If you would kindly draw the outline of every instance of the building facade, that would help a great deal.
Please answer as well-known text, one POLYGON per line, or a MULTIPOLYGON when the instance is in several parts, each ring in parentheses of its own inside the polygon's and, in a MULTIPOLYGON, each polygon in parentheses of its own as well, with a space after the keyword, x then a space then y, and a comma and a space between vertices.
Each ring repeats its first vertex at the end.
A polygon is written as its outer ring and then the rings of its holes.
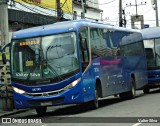
MULTIPOLYGON (((86 1, 88 0, 83 0, 84 4, 85 18, 95 20, 102 20, 101 17, 101 15, 103 11, 99 9, 98 2, 98 0, 92 0, 86 1)), ((82 16, 82 7, 81 0, 73 0, 73 8, 75 19, 80 19, 82 16)))
MULTIPOLYGON (((36 13, 23 8, 24 7, 17 7, 22 9, 17 9, 16 7, 12 7, 11 9, 10 6, 8 10, 9 26, 9 31, 12 32, 16 31, 20 29, 24 29, 30 27, 37 26, 54 23, 58 21, 57 20, 56 13, 53 11, 48 11, 47 14, 42 13, 40 12, 36 13)), ((98 20, 96 21, 101 20, 101 18, 102 10, 100 10, 98 4, 98 0, 92 0, 88 1, 82 0, 84 1, 85 13, 85 18, 87 19, 98 20)), ((63 20, 70 20, 77 19, 81 19, 82 13, 82 9, 81 0, 73 0, 73 14, 65 14, 64 12, 63 20)), ((15 6, 18 6, 18 4, 16 5, 15 3, 15 6)), ((39 9, 38 7, 37 11, 39 9)), ((47 11, 46 9, 45 11, 47 11)))
MULTIPOLYGON (((0 31, 0 45, 3 45, 7 43, 9 43, 5 41, 10 41, 12 34, 12 32, 14 32, 18 30, 36 26, 46 25, 47 24, 51 24, 57 22, 57 12, 52 10, 29 4, 20 3, 16 2, 13 3, 13 0, 4 0, 8 6, 8 21, 9 25, 7 29, 9 29, 9 40, 4 38, 7 34, 2 30, 5 28, 1 28, 0 31)), ((101 18, 102 10, 100 10, 98 4, 98 0, 83 0, 85 13, 85 18, 88 19, 97 20, 95 21, 101 20, 101 18)), ((81 19, 82 17, 82 7, 81 0, 72 0, 72 13, 69 13, 63 12, 63 19, 61 20, 66 20, 81 19)), ((0 18, 4 16, 3 15, 1 12, 2 16, 1 14, 0 18)), ((2 25, 4 23, 1 23, 1 27, 2 25)))

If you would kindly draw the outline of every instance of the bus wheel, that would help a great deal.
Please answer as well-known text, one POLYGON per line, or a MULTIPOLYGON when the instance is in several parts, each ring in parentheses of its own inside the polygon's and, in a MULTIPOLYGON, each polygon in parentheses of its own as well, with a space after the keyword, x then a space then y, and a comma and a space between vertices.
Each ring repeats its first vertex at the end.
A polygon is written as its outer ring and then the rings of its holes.
POLYGON ((128 95, 125 93, 120 93, 119 95, 121 100, 122 99, 123 100, 127 98, 126 96, 128 95))
POLYGON ((150 91, 149 88, 144 88, 143 90, 144 94, 149 94, 150 91))
POLYGON ((37 110, 36 111, 39 116, 42 116, 46 114, 47 107, 39 107, 35 109, 37 110))
POLYGON ((98 87, 96 87, 95 92, 95 99, 91 101, 90 102, 89 107, 90 105, 91 109, 97 109, 99 107, 98 98, 99 97, 98 94, 98 87))
POLYGON ((136 94, 135 81, 132 77, 130 81, 131 86, 130 91, 128 93, 128 98, 133 99, 135 98, 136 94))
POLYGON ((131 88, 130 86, 130 91, 128 92, 121 93, 119 94, 120 98, 124 100, 125 99, 134 99, 136 95, 135 81, 132 77, 130 81, 131 88))

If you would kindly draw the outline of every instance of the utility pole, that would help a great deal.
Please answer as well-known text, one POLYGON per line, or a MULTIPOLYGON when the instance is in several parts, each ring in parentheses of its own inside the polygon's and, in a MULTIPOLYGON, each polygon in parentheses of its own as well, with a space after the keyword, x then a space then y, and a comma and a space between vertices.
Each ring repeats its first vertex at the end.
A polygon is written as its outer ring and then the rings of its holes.
POLYGON ((83 0, 81 0, 82 12, 81 18, 84 19, 85 19, 85 11, 84 4, 83 0))
POLYGON ((122 27, 122 0, 119 0, 119 26, 122 27))
POLYGON ((141 24, 141 29, 145 28, 144 27, 144 22, 143 15, 138 15, 138 11, 137 7, 142 5, 146 5, 146 2, 143 3, 142 1, 141 4, 137 4, 137 0, 135 0, 135 4, 133 5, 131 3, 129 4, 130 5, 126 4, 126 7, 130 6, 135 6, 136 8, 136 14, 133 16, 131 16, 131 28, 134 28, 132 29, 137 28, 135 26, 135 22, 139 22, 140 20, 141 24))
POLYGON ((155 6, 156 18, 156 25, 158 28, 159 24, 158 15, 158 11, 157 0, 155 0, 155 6))
POLYGON ((137 0, 135 0, 135 5, 132 5, 130 2, 129 6, 127 3, 126 5, 127 7, 131 6, 135 6, 136 8, 136 15, 138 15, 138 11, 137 7, 142 5, 146 5, 146 2, 143 3, 142 1, 141 4, 137 4, 137 0))
POLYGON ((157 28, 159 25, 158 12, 157 0, 153 0, 151 1, 153 6, 154 5, 155 5, 154 9, 155 11, 156 20, 156 24, 157 28))
POLYGON ((57 19, 58 21, 62 21, 63 19, 63 12, 61 8, 61 5, 60 0, 56 0, 57 10, 57 19))
POLYGON ((9 33, 8 18, 8 5, 7 4, 8 0, 0 0, 0 46, 4 46, 5 44, 9 43, 9 33))
POLYGON ((137 0, 135 0, 136 11, 136 15, 138 15, 137 7, 138 5, 137 4, 137 0))
POLYGON ((125 9, 124 10, 123 8, 122 13, 124 17, 123 18, 123 22, 122 23, 125 28, 126 28, 127 21, 126 20, 125 9))

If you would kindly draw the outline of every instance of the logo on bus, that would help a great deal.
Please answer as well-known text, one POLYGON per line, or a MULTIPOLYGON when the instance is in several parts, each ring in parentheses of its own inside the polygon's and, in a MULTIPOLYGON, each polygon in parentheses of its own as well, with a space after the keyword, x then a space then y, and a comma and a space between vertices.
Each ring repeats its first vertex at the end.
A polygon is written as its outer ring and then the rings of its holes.
POLYGON ((41 91, 41 88, 32 88, 32 91, 35 91, 33 92, 37 91, 41 91))
POLYGON ((42 96, 49 96, 49 94, 45 92, 45 93, 42 94, 42 96))

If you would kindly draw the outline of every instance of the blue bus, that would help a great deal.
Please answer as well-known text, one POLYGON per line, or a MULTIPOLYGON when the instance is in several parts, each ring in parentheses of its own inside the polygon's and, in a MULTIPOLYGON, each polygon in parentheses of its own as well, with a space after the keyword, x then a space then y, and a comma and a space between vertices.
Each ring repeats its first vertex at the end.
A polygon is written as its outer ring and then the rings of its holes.
POLYGON ((119 95, 122 99, 134 98, 136 94, 136 89, 142 89, 147 83, 147 67, 144 47, 141 33, 135 30, 127 29, 88 20, 77 20, 73 21, 60 22, 48 25, 31 28, 18 31, 14 33, 11 42, 10 50, 11 60, 11 78, 13 89, 15 109, 35 108, 38 115, 46 113, 47 106, 67 104, 76 104, 87 103, 92 108, 98 108, 98 99, 104 97, 114 95, 119 95))
POLYGON ((148 76, 148 83, 145 87, 143 91, 145 92, 143 93, 149 93, 151 88, 153 88, 160 87, 160 32, 159 34, 160 30, 160 27, 152 27, 154 28, 150 28, 144 29, 142 30, 142 34, 144 41, 144 45, 146 53, 147 60, 148 76))

